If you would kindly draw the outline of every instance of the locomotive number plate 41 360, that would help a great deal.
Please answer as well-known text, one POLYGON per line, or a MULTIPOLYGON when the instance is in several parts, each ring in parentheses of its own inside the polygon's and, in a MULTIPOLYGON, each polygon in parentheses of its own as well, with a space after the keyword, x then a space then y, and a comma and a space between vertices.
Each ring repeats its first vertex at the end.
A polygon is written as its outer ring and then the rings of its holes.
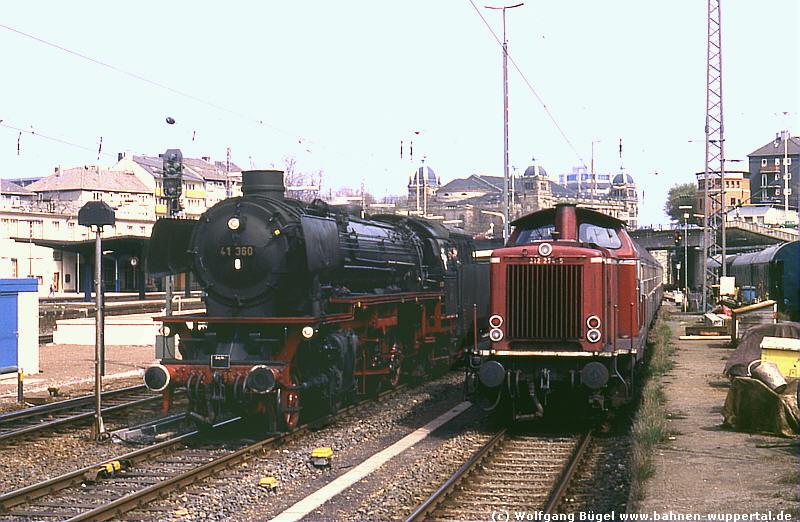
POLYGON ((226 257, 246 257, 254 255, 254 247, 250 245, 241 245, 239 246, 222 246, 220 249, 220 255, 226 257))

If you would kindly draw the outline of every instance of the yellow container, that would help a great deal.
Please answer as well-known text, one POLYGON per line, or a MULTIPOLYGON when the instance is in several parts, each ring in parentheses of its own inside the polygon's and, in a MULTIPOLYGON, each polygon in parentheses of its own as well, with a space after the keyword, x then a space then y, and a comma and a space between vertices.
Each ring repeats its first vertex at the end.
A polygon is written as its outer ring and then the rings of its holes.
POLYGON ((775 363, 784 377, 800 377, 800 339, 764 336, 760 345, 762 354, 761 358, 775 363))

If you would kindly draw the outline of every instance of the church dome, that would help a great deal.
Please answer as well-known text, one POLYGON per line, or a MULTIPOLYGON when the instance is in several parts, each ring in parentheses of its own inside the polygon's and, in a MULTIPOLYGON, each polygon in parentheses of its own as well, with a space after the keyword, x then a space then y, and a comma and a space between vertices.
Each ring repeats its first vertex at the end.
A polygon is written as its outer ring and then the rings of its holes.
POLYGON ((613 179, 612 184, 615 185, 634 184, 633 178, 628 174, 621 173, 616 175, 613 179))
POLYGON ((432 186, 439 186, 439 181, 438 181, 434 171, 428 166, 421 166, 412 173, 409 182, 409 186, 425 185, 432 186))
POLYGON ((538 165, 534 164, 526 168, 525 173, 524 171, 523 177, 536 177, 536 176, 545 178, 549 177, 545 169, 538 165))

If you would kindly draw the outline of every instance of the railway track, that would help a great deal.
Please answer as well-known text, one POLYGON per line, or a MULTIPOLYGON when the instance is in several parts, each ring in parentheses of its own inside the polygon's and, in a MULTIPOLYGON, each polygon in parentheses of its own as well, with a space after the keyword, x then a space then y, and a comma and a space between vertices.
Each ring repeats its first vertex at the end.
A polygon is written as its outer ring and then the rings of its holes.
MULTIPOLYGON (((251 443, 220 443, 218 439, 208 445, 201 442, 210 432, 195 430, 144 448, 96 463, 52 479, 0 495, 0 520, 107 520, 144 507, 149 503, 226 469, 239 465, 268 448, 331 421, 336 416, 331 415, 312 421, 294 430, 251 443)), ((214 431, 232 429, 241 419, 237 417, 212 426, 214 431)), ((377 395, 381 399, 405 387, 401 386, 377 395)), ((337 415, 357 409, 361 402, 342 409, 337 415)), ((157 514, 146 518, 163 519, 157 514)))
MULTIPOLYGON (((0 496, 0 520, 105 520, 129 511, 175 489, 214 473, 222 467, 241 462, 245 455, 277 439, 268 439, 247 447, 227 450, 216 445, 191 445, 203 434, 195 430, 160 443, 109 459, 37 484, 31 485, 0 496)), ((241 419, 235 418, 214 426, 217 430, 226 428, 241 419)))
POLYGON ((530 516, 553 514, 591 439, 590 431, 580 435, 556 436, 521 434, 510 434, 503 429, 473 455, 470 459, 427 500, 416 509, 406 520, 447 520, 479 519, 507 520, 530 516))
MULTIPOLYGON (((93 418, 96 408, 94 395, 88 395, 7 413, 0 416, 0 441, 2 441, 67 424, 78 422, 93 418)), ((143 384, 125 388, 103 392, 101 397, 102 413, 109 413, 161 400, 161 395, 149 391, 143 384)))

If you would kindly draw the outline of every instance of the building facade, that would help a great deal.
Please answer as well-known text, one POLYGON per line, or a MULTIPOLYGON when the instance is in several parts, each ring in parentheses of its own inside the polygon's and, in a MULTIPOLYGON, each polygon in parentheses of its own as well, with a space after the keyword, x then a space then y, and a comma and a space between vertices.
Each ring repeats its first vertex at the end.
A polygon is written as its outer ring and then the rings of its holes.
MULTIPOLYGON (((420 169, 412 176, 409 185, 407 212, 422 215, 462 227, 471 234, 500 234, 503 228, 503 177, 473 174, 465 178, 457 178, 441 186, 434 176, 418 184, 420 169), (418 194, 424 195, 425 201, 420 206, 418 194)), ((577 180, 566 185, 553 182, 544 168, 535 164, 526 168, 523 174, 510 176, 508 191, 510 221, 534 211, 553 207, 558 203, 568 202, 595 209, 626 221, 631 228, 638 227, 638 197, 635 183, 629 175, 618 175, 609 183, 610 176, 606 176, 605 183, 586 184, 579 191, 577 180)))
POLYGON ((757 149, 749 154, 749 177, 753 204, 773 206, 798 210, 798 193, 800 186, 798 179, 800 175, 800 137, 790 137, 787 132, 777 134, 774 140, 757 149))
MULTIPOLYGON (((103 227, 102 236, 104 242, 103 271, 107 291, 133 291, 144 284, 142 256, 156 218, 166 215, 166 202, 163 198, 161 169, 163 162, 160 157, 136 156, 126 157, 121 155, 117 164, 112 167, 89 166, 72 168, 56 167, 51 175, 38 179, 23 179, 18 184, 5 179, 0 186, 0 278, 33 277, 39 280, 41 294, 56 292, 81 292, 91 288, 94 231, 78 224, 78 212, 88 201, 103 201, 115 210, 115 225, 103 227)), ((184 158, 181 197, 182 217, 196 218, 209 207, 228 196, 241 194, 241 169, 230 162, 213 162, 208 158, 184 158)))
MULTIPOLYGON (((724 177, 725 184, 724 199, 725 212, 750 204, 751 196, 749 173, 745 171, 726 171, 724 177)), ((707 206, 711 211, 715 210, 715 202, 720 196, 721 178, 715 175, 709 176, 710 180, 708 190, 706 186, 705 172, 696 173, 697 183, 697 190, 696 209, 698 214, 704 214, 707 206)))

